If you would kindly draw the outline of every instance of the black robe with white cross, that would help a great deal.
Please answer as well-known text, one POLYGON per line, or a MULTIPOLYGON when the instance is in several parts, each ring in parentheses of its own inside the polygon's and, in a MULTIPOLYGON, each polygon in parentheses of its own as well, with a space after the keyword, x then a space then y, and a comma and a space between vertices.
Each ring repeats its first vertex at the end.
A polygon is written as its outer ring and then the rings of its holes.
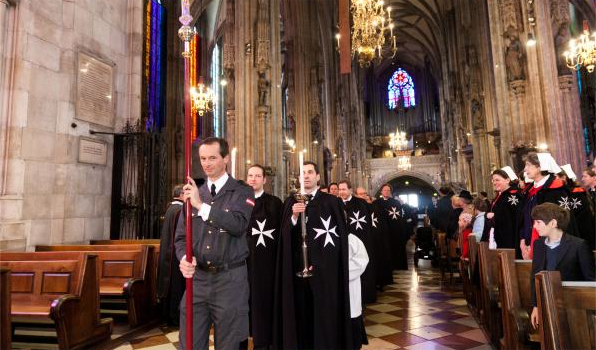
POLYGON ((370 218, 368 204, 365 200, 352 196, 349 201, 344 202, 349 232, 352 233, 362 241, 366 249, 369 259, 368 265, 361 277, 362 300, 364 304, 376 302, 376 273, 375 249, 370 230, 370 218))
POLYGON ((279 238, 282 203, 279 198, 269 194, 264 193, 256 199, 247 231, 247 241, 249 249, 249 255, 247 260, 250 291, 250 330, 255 348, 267 348, 271 343, 271 336, 273 315, 275 272, 278 242, 279 238))
POLYGON ((308 264, 314 276, 307 278, 296 277, 296 273, 303 270, 303 264, 301 250, 302 242, 300 215, 295 226, 292 222, 292 206, 297 202, 292 195, 285 201, 281 227, 281 238, 279 242, 277 263, 273 344, 273 349, 348 349, 352 346, 349 290, 348 249, 348 232, 343 205, 337 197, 318 191, 306 206, 306 223, 308 254, 308 264))
POLYGON ((584 189, 580 187, 570 187, 570 198, 564 207, 569 208, 573 214, 577 223, 578 235, 588 243, 590 249, 594 250, 596 246, 596 224, 593 209, 590 202, 590 194, 584 189))
POLYGON ((376 270, 376 284, 381 288, 387 285, 393 284, 393 264, 391 258, 391 242, 389 237, 388 224, 388 216, 384 206, 381 205, 379 201, 376 201, 370 205, 370 210, 371 234, 375 246, 376 270))
POLYGON ((515 233, 517 225, 518 213, 520 209, 520 195, 517 189, 510 187, 497 195, 492 202, 487 214, 494 213, 491 219, 486 218, 481 242, 489 242, 490 236, 490 230, 493 229, 493 236, 498 248, 505 249, 514 249, 519 246, 519 242, 515 233))
POLYGON ((407 270, 408 268, 406 248, 406 244, 408 239, 405 227, 406 222, 403 217, 402 204, 394 198, 383 199, 385 198, 381 198, 374 201, 385 209, 387 216, 387 225, 391 246, 391 254, 393 269, 400 270, 407 270))

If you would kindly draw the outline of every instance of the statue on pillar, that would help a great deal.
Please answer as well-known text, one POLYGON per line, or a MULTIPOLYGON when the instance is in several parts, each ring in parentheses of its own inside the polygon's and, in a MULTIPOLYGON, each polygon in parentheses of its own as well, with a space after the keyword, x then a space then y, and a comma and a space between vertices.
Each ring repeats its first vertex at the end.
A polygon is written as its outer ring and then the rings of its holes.
POLYGON ((312 140, 315 141, 315 140, 319 142, 322 140, 321 134, 321 130, 320 115, 316 115, 311 118, 311 132, 312 140))
POLYGON ((258 73, 259 79, 258 77, 258 82, 259 106, 267 106, 267 97, 269 90, 269 89, 270 84, 266 77, 266 70, 259 70, 258 73))
POLYGON ((566 60, 564 54, 568 45, 570 38, 569 34, 568 23, 561 23, 559 26, 554 38, 555 50, 557 67, 559 75, 567 75, 571 74, 571 72, 567 65, 566 60))
POLYGON ((509 82, 519 80, 524 80, 526 76, 525 73, 525 66, 526 58, 523 46, 520 41, 517 33, 513 27, 509 27, 505 34, 507 45, 505 52, 505 62, 507 70, 507 79, 509 82))
POLYGON ((235 110, 235 85, 234 68, 224 68, 224 76, 227 82, 225 97, 226 110, 235 110))
POLYGON ((483 113, 482 108, 483 110, 483 106, 482 102, 477 99, 473 99, 471 103, 471 104, 472 125, 474 130, 484 129, 484 120, 483 113))
POLYGON ((324 172, 325 170, 324 177, 324 182, 328 185, 331 181, 331 172, 333 167, 333 163, 334 159, 331 151, 328 147, 324 147, 323 152, 323 156, 324 172))

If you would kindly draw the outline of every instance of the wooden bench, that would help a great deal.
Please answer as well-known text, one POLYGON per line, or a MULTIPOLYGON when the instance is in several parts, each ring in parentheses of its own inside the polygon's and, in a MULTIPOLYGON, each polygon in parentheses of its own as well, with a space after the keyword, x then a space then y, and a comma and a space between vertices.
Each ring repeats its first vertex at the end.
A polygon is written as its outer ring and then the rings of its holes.
POLYGON ((512 249, 497 249, 491 250, 488 246, 488 242, 480 242, 478 245, 478 253, 480 285, 480 297, 482 300, 482 315, 484 330, 489 335, 493 344, 498 347, 500 343, 503 332, 502 326, 501 315, 499 287, 499 273, 498 254, 505 251, 515 251, 512 249))
POLYGON ((596 329, 596 282, 561 282, 560 271, 541 271, 535 277, 537 302, 540 322, 541 349, 596 349, 595 333, 596 329))
MULTIPOLYGON (((126 239, 124 240, 90 240, 90 245, 146 245, 150 245, 154 247, 154 252, 153 259, 155 270, 155 274, 153 278, 155 285, 157 282, 159 265, 160 239, 126 239)), ((152 300, 153 304, 157 304, 157 297, 156 293, 152 293, 153 298, 152 300)), ((156 284, 152 290, 156 291, 156 284)))
POLYGON ((12 347, 51 348, 53 344, 48 344, 48 339, 53 339, 59 349, 88 349, 90 345, 110 338, 112 330, 112 318, 100 319, 97 270, 97 254, 81 253, 56 260, 50 260, 40 263, 35 257, 36 253, 26 253, 0 253, 0 266, 11 269, 11 314, 13 330, 12 347), (29 343, 35 340, 39 341, 33 345, 29 343))
POLYGON ((127 316, 130 326, 134 327, 149 320, 153 314, 155 303, 155 273, 149 273, 154 270, 154 247, 149 245, 64 245, 62 246, 36 246, 37 252, 58 253, 85 251, 92 252, 98 255, 100 262, 98 268, 98 274, 100 278, 100 286, 99 290, 101 298, 102 314, 116 316, 127 316))
POLYGON ((539 332, 531 326, 529 317, 532 309, 531 284, 531 278, 532 260, 515 260, 515 251, 506 251, 499 254, 499 288, 501 301, 504 341, 504 347, 507 349, 529 349, 536 348, 540 340, 539 332))
POLYGON ((159 246, 161 240, 157 239, 137 239, 139 240, 131 239, 126 239, 124 240, 90 240, 90 245, 113 245, 136 244, 144 244, 155 245, 159 246))
POLYGON ((11 349, 11 336, 12 332, 11 319, 11 304, 10 300, 11 296, 10 283, 10 269, 4 267, 0 267, 0 349, 11 349))
POLYGON ((468 238, 468 245, 469 267, 468 271, 469 275, 468 279, 470 286, 469 294, 469 298, 468 302, 474 314, 477 318, 480 318, 480 309, 481 309, 479 280, 478 261, 477 257, 478 251, 478 243, 474 235, 470 235, 468 238))

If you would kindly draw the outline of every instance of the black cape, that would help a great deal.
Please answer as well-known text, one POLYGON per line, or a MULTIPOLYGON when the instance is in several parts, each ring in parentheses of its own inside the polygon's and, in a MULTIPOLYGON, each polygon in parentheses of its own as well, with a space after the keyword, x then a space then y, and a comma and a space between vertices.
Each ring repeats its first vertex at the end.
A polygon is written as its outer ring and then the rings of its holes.
POLYGON ((366 249, 369 258, 369 262, 364 272, 361 276, 361 281, 362 299, 363 303, 372 303, 376 302, 376 272, 375 249, 370 230, 370 218, 368 204, 365 200, 353 196, 350 200, 344 203, 349 231, 359 238, 363 243, 366 249))
POLYGON ((403 215, 402 207, 400 202, 393 198, 386 199, 381 198, 374 201, 386 211, 387 219, 387 226, 389 238, 391 245, 391 257, 393 269, 400 270, 407 270, 408 268, 406 248, 406 245, 408 238, 405 225, 406 223, 402 215, 403 215))
POLYGON ((391 243, 387 226, 388 218, 387 213, 383 206, 377 201, 376 201, 370 205, 370 210, 371 234, 375 246, 376 270, 376 284, 381 288, 387 285, 393 284, 393 266, 391 258, 391 243))
POLYGON ((249 249, 249 256, 247 260, 250 291, 250 329, 255 348, 268 347, 271 343, 271 335, 273 315, 273 307, 276 259, 280 230, 280 223, 282 207, 282 203, 280 199, 264 192, 260 197, 255 199, 255 203, 247 231, 247 241, 249 249))
POLYGON ((570 188, 570 200, 564 203, 564 207, 569 208, 575 217, 580 238, 584 239, 591 249, 594 250, 596 243, 596 224, 593 209, 590 202, 591 200, 590 195, 587 191, 580 187, 570 188))
POLYGON ((158 263, 158 274, 156 290, 156 294, 164 308, 165 315, 169 322, 176 325, 178 322, 176 311, 185 289, 185 280, 179 269, 179 262, 175 254, 174 239, 176 228, 182 207, 182 201, 174 200, 165 213, 161 231, 159 256, 158 263))
MULTIPOLYGON (((525 220, 531 220, 531 210, 537 205, 545 203, 553 203, 558 205, 561 207, 569 209, 567 204, 570 200, 571 196, 568 188, 561 180, 557 179, 554 175, 550 174, 547 180, 535 195, 532 205, 527 205, 531 198, 532 198, 529 193, 533 185, 531 184, 527 185, 522 193, 520 200, 520 206, 518 212, 517 229, 516 234, 518 234, 516 248, 519 252, 519 242, 523 236, 522 233, 525 220)), ((573 211, 571 211, 570 221, 566 233, 579 237, 580 235, 578 231, 577 223, 573 211)), ((530 244, 529 240, 526 244, 530 244)))
POLYGON ((348 285, 349 278, 348 265, 348 232, 342 203, 337 197, 318 191, 307 207, 306 214, 307 240, 309 265, 312 269, 313 276, 308 278, 296 278, 296 272, 302 271, 303 267, 300 248, 302 244, 300 216, 296 225, 291 223, 292 205, 297 202, 292 195, 285 200, 282 220, 281 237, 278 248, 276 282, 273 349, 348 349, 352 346, 349 292, 348 285))
POLYGON ((492 219, 485 218, 485 224, 481 241, 488 242, 490 235, 490 229, 494 227, 494 238, 498 248, 503 249, 515 249, 519 244, 516 240, 515 229, 517 225, 517 217, 520 206, 520 199, 518 190, 510 187, 499 195, 497 195, 489 207, 487 215, 492 212, 494 215, 492 219))

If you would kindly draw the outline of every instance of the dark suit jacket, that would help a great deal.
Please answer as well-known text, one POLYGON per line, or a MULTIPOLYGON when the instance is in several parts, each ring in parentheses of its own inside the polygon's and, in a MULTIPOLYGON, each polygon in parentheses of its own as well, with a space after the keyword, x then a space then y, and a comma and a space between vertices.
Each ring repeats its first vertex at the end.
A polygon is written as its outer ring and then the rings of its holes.
MULTIPOLYGON (((210 191, 207 187, 207 182, 199 187, 199 193, 202 201, 210 205, 211 209, 207 221, 200 217, 196 208, 192 208, 193 253, 199 265, 206 266, 220 266, 245 260, 249 253, 246 237, 246 232, 254 205, 254 190, 230 176, 227 181, 215 196, 211 196, 210 191)), ((180 260, 186 253, 185 215, 180 215, 175 238, 176 255, 180 260)))
MULTIPOLYGON (((596 267, 593 254, 585 240, 569 234, 564 233, 562 237, 558 259, 555 270, 561 272, 561 281, 595 281, 595 271, 596 267)), ((531 281, 532 298, 533 306, 536 306, 535 279, 535 274, 546 269, 546 249, 550 249, 545 244, 545 237, 541 237, 534 242, 533 253, 531 281)))

